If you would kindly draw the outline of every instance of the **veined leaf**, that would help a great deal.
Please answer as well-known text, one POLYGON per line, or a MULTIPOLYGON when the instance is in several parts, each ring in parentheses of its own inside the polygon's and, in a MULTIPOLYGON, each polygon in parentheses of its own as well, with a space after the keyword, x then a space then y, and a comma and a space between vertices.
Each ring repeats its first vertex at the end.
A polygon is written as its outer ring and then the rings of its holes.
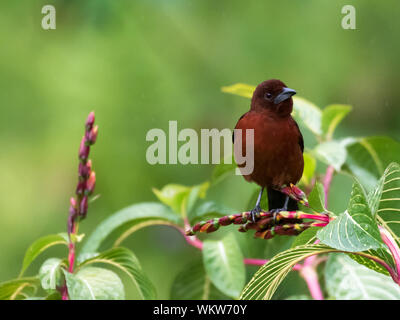
POLYGON ((50 258, 45 261, 42 265, 39 271, 39 276, 41 283, 42 288, 46 290, 55 290, 57 286, 61 286, 62 278, 63 273, 61 268, 63 263, 62 259, 54 258, 50 258))
POLYGON ((329 294, 339 300, 396 300, 400 299, 400 287, 389 277, 373 271, 355 262, 345 255, 343 254, 332 254, 329 258, 325 270, 326 287, 329 294))
MULTIPOLYGON (((316 105, 305 99, 294 95, 293 100, 294 117, 304 123, 305 126, 309 129, 315 134, 319 136, 322 132, 321 128, 321 124, 322 112, 316 105)), ((256 87, 254 86, 241 83, 238 83, 230 86, 226 86, 221 88, 223 92, 237 95, 248 98, 252 98, 253 93, 256 87)))
POLYGON ((213 284, 222 292, 227 295, 234 298, 238 297, 245 283, 245 269, 243 261, 243 256, 237 243, 236 240, 232 234, 229 234, 219 241, 208 240, 204 241, 202 251, 204 267, 213 284))
POLYGON ((371 214, 364 191, 360 184, 356 180, 353 185, 351 196, 347 210, 323 228, 317 232, 317 236, 321 241, 323 243, 337 249, 351 252, 364 251, 370 249, 375 249, 380 247, 383 245, 377 225, 371 214))
POLYGON ((271 299, 279 285, 291 270, 293 266, 308 257, 317 254, 332 252, 336 252, 337 250, 321 244, 304 245, 284 251, 278 254, 267 263, 260 268, 255 274, 251 280, 246 286, 242 292, 240 299, 245 300, 267 300, 271 299))
POLYGON ((144 227, 152 225, 182 225, 183 223, 181 217, 177 215, 169 208, 162 204, 161 203, 149 203, 143 203, 132 205, 117 212, 103 221, 87 239, 80 253, 96 252, 105 239, 112 235, 118 234, 115 243, 117 246, 127 237, 134 232, 144 227))
POLYGON ((322 142, 324 143, 319 144, 314 148, 313 152, 317 158, 328 165, 332 165, 336 171, 340 171, 342 166, 346 162, 347 153, 346 149, 344 145, 337 141, 331 140, 333 141, 322 142))
POLYGON ((337 126, 350 111, 351 111, 352 107, 348 105, 334 104, 335 105, 330 105, 325 108, 322 112, 322 132, 325 136, 326 139, 330 140, 332 137, 335 130, 337 126))
POLYGON ((80 270, 75 274, 64 271, 65 274, 69 298, 72 300, 123 300, 125 297, 124 288, 121 280, 115 273, 109 270, 95 267, 87 267, 80 270))
POLYGON ((35 294, 37 290, 39 283, 39 279, 36 277, 27 277, 25 278, 20 278, 0 283, 0 300, 18 300, 25 299, 35 294))
POLYGON ((128 249, 120 247, 117 247, 104 252, 83 262, 79 267, 80 268, 86 266, 90 264, 105 264, 116 268, 126 274, 138 289, 140 294, 142 298, 147 300, 156 298, 156 294, 154 286, 145 274, 138 260, 134 254, 128 249))
POLYGON ((173 300, 218 300, 222 299, 225 300, 229 298, 218 290, 211 282, 209 278, 206 274, 201 260, 191 263, 181 272, 177 276, 172 284, 170 298, 173 300))
POLYGON ((347 152, 346 165, 349 171, 355 176, 356 176, 363 186, 369 191, 373 190, 378 180, 384 172, 385 168, 392 162, 400 163, 400 143, 388 137, 370 137, 366 138, 351 139, 347 146, 347 152))
POLYGON ((396 241, 399 246, 400 244, 400 165, 397 163, 391 163, 386 169, 380 181, 377 186, 373 195, 371 195, 371 205, 373 209, 377 209, 376 212, 378 222, 389 232, 396 241))
POLYGON ((61 244, 68 246, 68 242, 65 234, 55 234, 54 235, 50 235, 40 238, 33 243, 27 250, 25 254, 21 271, 19 277, 21 277, 32 262, 44 251, 50 247, 61 244))
POLYGON ((363 256, 356 254, 352 254, 350 253, 346 254, 352 259, 358 263, 372 270, 388 276, 390 275, 387 269, 380 264, 376 262, 372 259, 367 256, 369 256, 380 259, 382 261, 387 262, 388 266, 394 269, 394 263, 393 258, 386 248, 379 248, 375 250, 371 249, 367 251, 364 251, 365 255, 363 256))

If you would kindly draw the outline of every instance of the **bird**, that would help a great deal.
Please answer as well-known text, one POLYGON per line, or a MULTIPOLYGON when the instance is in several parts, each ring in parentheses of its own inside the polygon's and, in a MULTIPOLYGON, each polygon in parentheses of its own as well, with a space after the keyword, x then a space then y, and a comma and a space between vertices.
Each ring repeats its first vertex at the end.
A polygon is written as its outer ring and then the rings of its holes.
POLYGON ((289 197, 287 190, 293 187, 301 179, 304 167, 303 153, 304 149, 304 140, 298 125, 291 115, 293 108, 293 101, 292 96, 296 94, 295 90, 289 88, 281 81, 277 79, 270 79, 259 84, 254 91, 252 96, 250 110, 241 116, 234 128, 242 131, 233 131, 232 139, 235 145, 235 135, 242 133, 242 145, 234 149, 235 160, 246 181, 256 183, 261 187, 255 207, 251 211, 251 216, 254 223, 261 210, 260 204, 264 189, 267 189, 268 209, 276 215, 281 211, 294 211, 299 209, 295 197, 289 197), (253 170, 250 174, 242 172, 245 164, 238 164, 240 157, 246 153, 246 129, 254 129, 254 165, 253 170))

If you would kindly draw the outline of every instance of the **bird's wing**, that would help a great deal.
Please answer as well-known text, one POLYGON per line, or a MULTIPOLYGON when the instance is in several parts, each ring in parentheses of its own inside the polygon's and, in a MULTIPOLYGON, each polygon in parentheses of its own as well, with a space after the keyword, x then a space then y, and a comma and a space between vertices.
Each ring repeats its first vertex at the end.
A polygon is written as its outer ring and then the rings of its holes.
MULTIPOLYGON (((241 119, 249 112, 247 112, 241 116, 238 121, 235 127, 236 128, 241 119)), ((234 130, 232 133, 232 143, 234 143, 234 130)))

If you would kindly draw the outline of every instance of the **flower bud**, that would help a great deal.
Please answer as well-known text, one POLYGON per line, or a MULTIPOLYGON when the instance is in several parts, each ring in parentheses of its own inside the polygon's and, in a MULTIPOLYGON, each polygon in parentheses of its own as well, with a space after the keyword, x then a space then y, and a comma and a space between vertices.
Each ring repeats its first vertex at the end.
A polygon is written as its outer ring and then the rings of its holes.
POLYGON ((87 160, 89 154, 90 148, 87 144, 86 146, 86 141, 85 137, 82 137, 82 138, 79 150, 79 159, 83 160, 87 160))
POLYGON ((91 145, 95 143, 97 138, 98 132, 98 126, 96 125, 95 127, 88 132, 88 141, 90 145, 91 143, 91 145))
POLYGON ((86 196, 84 196, 81 201, 80 206, 80 208, 79 213, 81 217, 86 217, 86 215, 88 207, 88 197, 86 196))
POLYGON ((82 195, 84 192, 86 188, 86 181, 81 181, 79 182, 78 182, 76 190, 76 194, 78 195, 82 195))
POLYGON ((84 163, 80 162, 79 165, 78 174, 79 172, 79 177, 84 178, 82 179, 86 179, 90 176, 91 170, 91 160, 90 160, 86 163, 84 163))
POLYGON ((70 198, 70 203, 72 207, 76 207, 76 199, 73 197, 70 198))
POLYGON ((86 183, 86 194, 89 195, 94 191, 96 180, 96 176, 94 171, 91 171, 90 175, 86 183))
POLYGON ((92 128, 92 127, 94 123, 95 119, 95 115, 93 111, 91 112, 90 112, 87 118, 85 125, 88 131, 89 130, 92 128))

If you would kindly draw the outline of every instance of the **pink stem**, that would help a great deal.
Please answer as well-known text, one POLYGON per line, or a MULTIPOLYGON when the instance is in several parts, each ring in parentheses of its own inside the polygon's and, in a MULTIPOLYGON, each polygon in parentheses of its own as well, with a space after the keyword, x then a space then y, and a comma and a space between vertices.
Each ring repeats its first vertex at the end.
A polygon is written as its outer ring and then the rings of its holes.
MULTIPOLYGON (((390 251, 392 254, 396 267, 395 273, 395 277, 394 281, 400 284, 399 278, 400 264, 400 250, 397 244, 393 238, 390 234, 384 227, 380 226, 379 225, 380 234, 383 241, 388 247, 390 251)), ((393 279, 393 275, 391 273, 392 277, 393 279)))
POLYGON ((335 169, 334 168, 334 167, 330 165, 330 166, 327 167, 326 173, 323 181, 323 185, 325 194, 325 206, 327 209, 328 205, 328 198, 330 187, 335 169))
MULTIPOLYGON (((311 265, 310 266, 305 263, 304 264, 300 271, 300 274, 304 279, 307 285, 311 295, 314 300, 324 300, 323 294, 321 288, 319 284, 318 275, 315 269, 316 269, 315 266, 311 265)), ((313 256, 311 257, 315 257, 317 256, 313 256)))
MULTIPOLYGON (((71 239, 71 235, 69 235, 70 239, 68 246, 69 251, 68 254, 68 271, 69 273, 73 273, 76 255, 75 254, 75 244, 71 239)), ((62 300, 67 300, 69 299, 68 294, 68 289, 66 285, 66 283, 65 282, 61 290, 62 292, 62 300)), ((76 232, 77 225, 75 221, 74 220, 72 230, 72 234, 75 234, 76 232)))

